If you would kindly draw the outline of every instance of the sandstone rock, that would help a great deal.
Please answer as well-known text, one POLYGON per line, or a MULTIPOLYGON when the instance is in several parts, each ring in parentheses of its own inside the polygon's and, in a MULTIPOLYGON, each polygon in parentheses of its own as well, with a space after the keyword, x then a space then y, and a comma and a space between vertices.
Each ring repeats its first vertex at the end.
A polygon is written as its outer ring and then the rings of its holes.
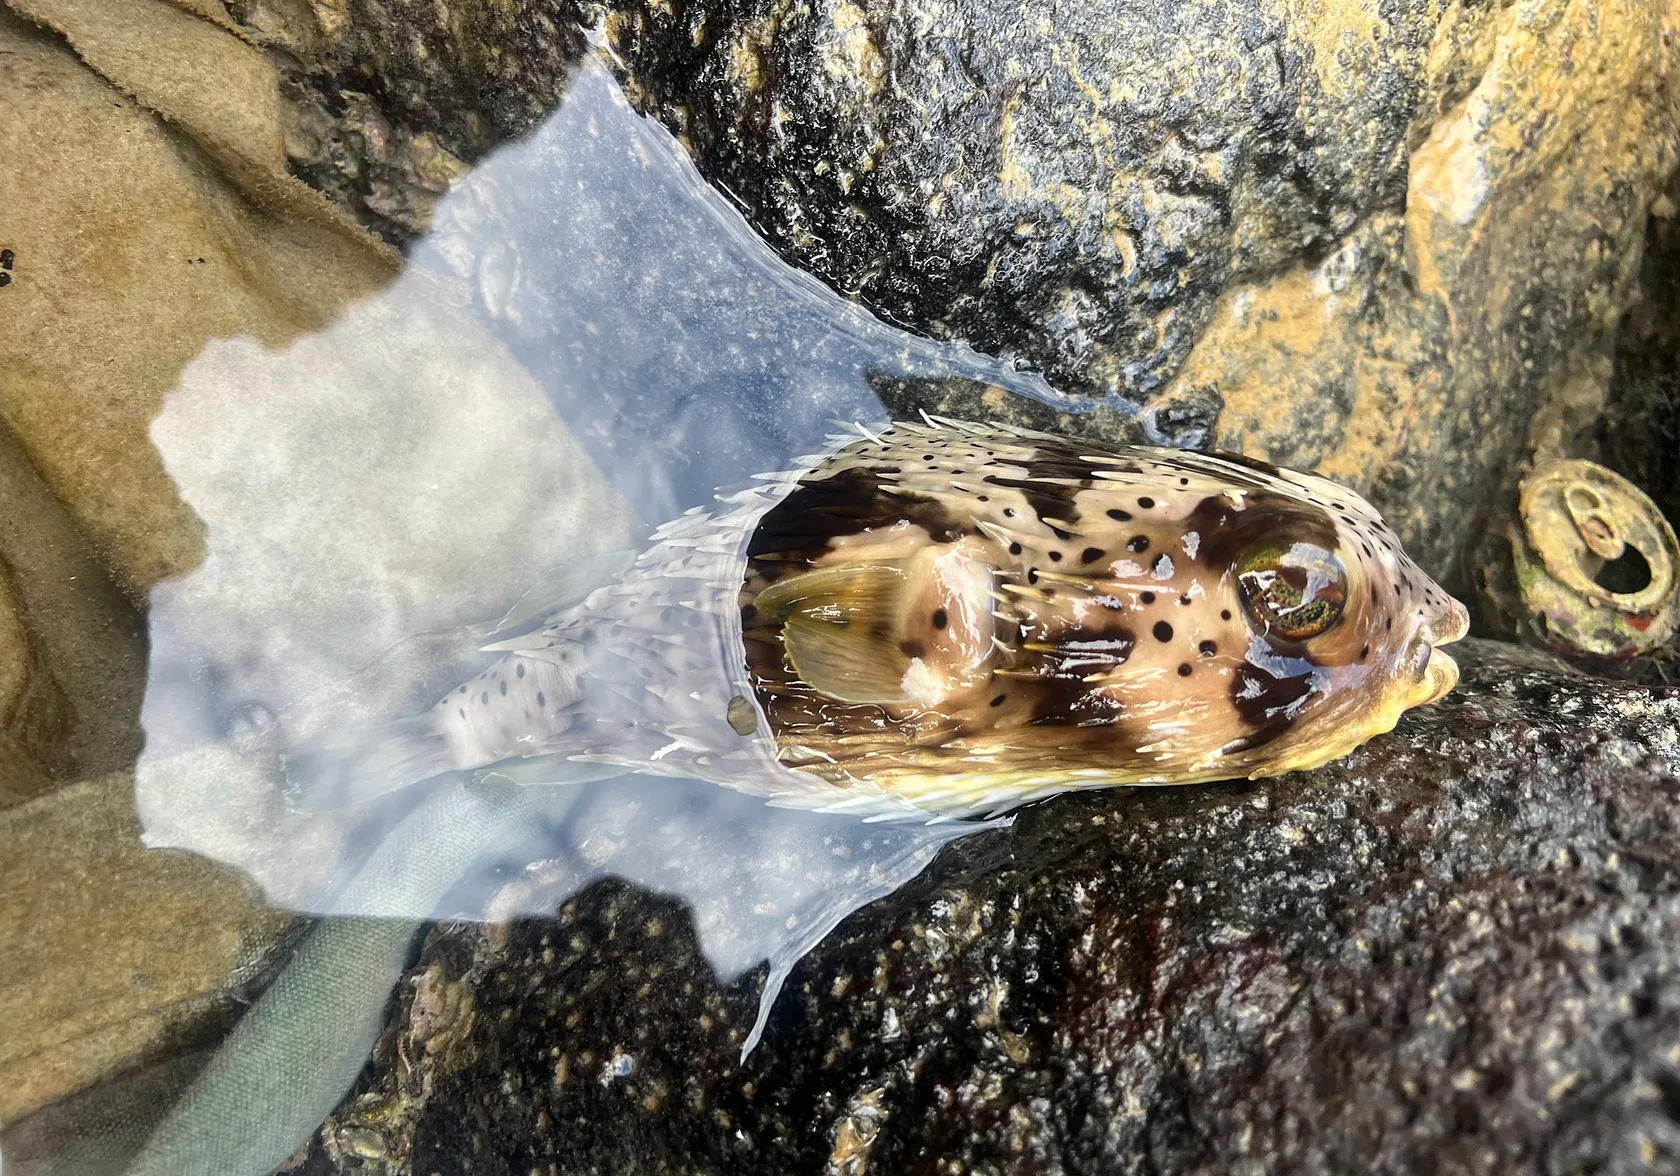
POLYGON ((80 0, 20 0, 0 13, 0 81, 10 98, 0 109, 0 140, 7 144, 12 203, 0 245, 12 256, 11 281, 0 289, 8 326, 0 338, 0 416, 42 478, 129 592, 140 598, 159 578, 191 568, 203 554, 198 523, 177 498, 146 438, 146 425, 184 365, 210 338, 248 335, 271 345, 323 324, 350 298, 373 290, 394 275, 396 260, 324 199, 285 173, 275 76, 261 55, 230 32, 161 0, 93 4, 80 0))
POLYGON ((0 979, 0 1122, 8 1124, 77 1090, 143 1065, 170 1058, 214 1040, 266 978, 275 950, 296 922, 290 914, 256 909, 246 882, 232 872, 198 857, 145 850, 134 813, 132 774, 121 772, 68 786, 0 813, 0 875, 6 879, 7 902, 0 904, 0 944, 7 962, 0 979))
POLYGON ((603 884, 565 905, 556 921, 525 921, 499 932, 447 925, 433 934, 413 972, 367 1093, 340 1109, 295 1172, 456 1171, 470 1155, 474 1172, 583 1171, 791 1172, 1348 1171, 1670 1170, 1679 1156, 1680 862, 1673 796, 1680 787, 1680 696, 1578 677, 1542 656, 1471 642, 1463 689, 1336 765, 1269 782, 1066 797, 1027 811, 1014 829, 958 842, 918 882, 849 919, 796 969, 760 1050, 740 1065, 736 1046, 757 994, 753 981, 720 988, 705 965, 682 906, 621 884, 603 884))

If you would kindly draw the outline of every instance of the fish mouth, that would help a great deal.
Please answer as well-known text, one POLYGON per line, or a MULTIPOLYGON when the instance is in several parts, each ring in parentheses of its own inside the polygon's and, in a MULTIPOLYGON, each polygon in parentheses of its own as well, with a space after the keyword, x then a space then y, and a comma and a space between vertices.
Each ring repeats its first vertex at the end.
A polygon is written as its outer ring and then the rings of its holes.
MULTIPOLYGON (((1452 691, 1458 683, 1460 675, 1458 664, 1450 655, 1437 648, 1431 650, 1430 657, 1419 679, 1408 692, 1404 705, 1406 709, 1429 704, 1439 700, 1452 691)), ((1463 636, 1461 632, 1447 640, 1455 640, 1463 636)))

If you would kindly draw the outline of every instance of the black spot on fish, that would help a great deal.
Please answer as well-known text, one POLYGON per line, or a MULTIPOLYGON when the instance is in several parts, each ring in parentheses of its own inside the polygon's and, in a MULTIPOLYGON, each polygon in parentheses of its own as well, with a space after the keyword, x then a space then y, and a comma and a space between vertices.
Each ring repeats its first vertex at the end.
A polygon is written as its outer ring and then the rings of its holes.
POLYGON ((1075 537, 1072 533, 1050 524, 1050 529, 1055 536, 1063 541, 1070 540, 1075 537))
POLYGON ((461 719, 465 721, 465 713, 464 708, 458 708, 458 714, 461 719))
POLYGON ((539 691, 536 696, 536 700, 539 707, 540 708, 546 705, 545 696, 543 692, 539 691))
POLYGON ((1149 546, 1149 539, 1145 536, 1139 535, 1131 538, 1127 544, 1127 549, 1132 552, 1139 553, 1146 551, 1149 546))
POLYGON ((1050 560, 1054 562, 1059 562, 1063 557, 1060 551, 1052 550, 1047 553, 1050 560))
POLYGON ((1188 663, 1181 663, 1178 668, 1178 674, 1182 677, 1187 677, 1191 675, 1193 671, 1192 666, 1188 663))
POLYGON ((1027 579, 1030 584, 1036 584, 1040 578, 1036 568, 1028 568, 1027 579))
POLYGON ((1002 705, 1005 701, 1006 695, 1001 694, 991 699, 989 705, 994 708, 1002 705))
POLYGON ((1133 517, 1129 512, 1116 508, 1107 510, 1106 514, 1110 518, 1116 521, 1124 522, 1131 521, 1133 517))
POLYGON ((1104 549, 1096 547, 1087 547, 1081 554, 1081 562, 1087 564, 1094 562, 1102 558, 1105 553, 1104 549))
POLYGON ((1199 643, 1198 650, 1203 657, 1209 657, 1214 656, 1217 652, 1217 647, 1216 643, 1210 640, 1205 640, 1199 643))
POLYGON ((1151 631, 1157 640, 1164 643, 1172 641, 1174 633, 1172 626, 1167 621, 1157 621, 1151 631))
POLYGON ((516 664, 516 674, 517 678, 522 679, 525 677, 526 671, 525 665, 522 663, 516 664))
POLYGON ((1180 595, 1179 602, 1180 606, 1190 606, 1193 602, 1192 597, 1188 594, 1180 595))
POLYGON ((1137 499, 1137 505, 1142 509, 1152 509, 1155 504, 1154 499, 1146 496, 1137 499))
POLYGON ((507 692, 507 683, 503 680, 499 685, 499 692, 502 696, 506 696, 507 692))
POLYGON ((932 623, 935 629, 942 630, 946 628, 948 624, 948 615, 945 609, 939 608, 934 611, 932 615, 932 623))
POLYGON ((487 705, 489 700, 489 695, 487 691, 482 693, 481 698, 481 705, 487 705))
POLYGON ((1221 616, 1222 620, 1228 621, 1232 619, 1232 612, 1228 609, 1221 609, 1221 616))
POLYGON ((922 642, 912 639, 903 641, 898 645, 902 653, 912 659, 925 657, 925 647, 922 642))
POLYGON ((1009 546, 1009 552, 1013 555, 1018 555, 1022 554, 1023 549, 1021 544, 1018 542, 1011 542, 1009 546))
POLYGON ((1157 595, 1151 591, 1144 591, 1139 594, 1139 602, 1146 605, 1154 604, 1157 595))
POLYGON ((1362 647, 1358 656, 1358 660, 1363 661, 1369 656, 1369 645, 1362 647))

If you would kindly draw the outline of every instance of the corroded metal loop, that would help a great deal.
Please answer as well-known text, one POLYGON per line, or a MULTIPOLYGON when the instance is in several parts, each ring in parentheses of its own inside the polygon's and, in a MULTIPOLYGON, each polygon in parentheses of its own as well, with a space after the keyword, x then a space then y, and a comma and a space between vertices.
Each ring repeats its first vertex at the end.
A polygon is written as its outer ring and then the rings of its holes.
POLYGON ((1680 585, 1675 581, 1680 552, 1673 529, 1653 502, 1626 479, 1595 463, 1574 459, 1546 462, 1535 468, 1520 485, 1519 509, 1524 542, 1513 544, 1517 577, 1525 606, 1552 636, 1581 651, 1611 657, 1633 656, 1667 642, 1680 618, 1680 585))

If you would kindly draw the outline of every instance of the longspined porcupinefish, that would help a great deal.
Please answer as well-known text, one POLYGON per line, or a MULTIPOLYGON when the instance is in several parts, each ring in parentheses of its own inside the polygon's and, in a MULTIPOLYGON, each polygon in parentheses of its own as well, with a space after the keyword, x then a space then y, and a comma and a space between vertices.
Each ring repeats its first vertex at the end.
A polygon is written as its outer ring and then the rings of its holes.
POLYGON ((1457 665, 1437 648, 1466 634, 1467 611, 1413 564, 1375 510, 1354 492, 1322 478, 1235 456, 1093 443, 1007 427, 931 418, 836 440, 829 452, 659 529, 646 552, 579 578, 516 611, 527 630, 485 646, 501 659, 422 714, 295 751, 286 765, 295 800, 308 807, 345 806, 445 771, 493 766, 520 779, 559 781, 633 771, 706 779, 784 803, 884 817, 989 814, 1071 788, 1255 778, 1313 767, 1343 755, 1457 684, 1457 665))

